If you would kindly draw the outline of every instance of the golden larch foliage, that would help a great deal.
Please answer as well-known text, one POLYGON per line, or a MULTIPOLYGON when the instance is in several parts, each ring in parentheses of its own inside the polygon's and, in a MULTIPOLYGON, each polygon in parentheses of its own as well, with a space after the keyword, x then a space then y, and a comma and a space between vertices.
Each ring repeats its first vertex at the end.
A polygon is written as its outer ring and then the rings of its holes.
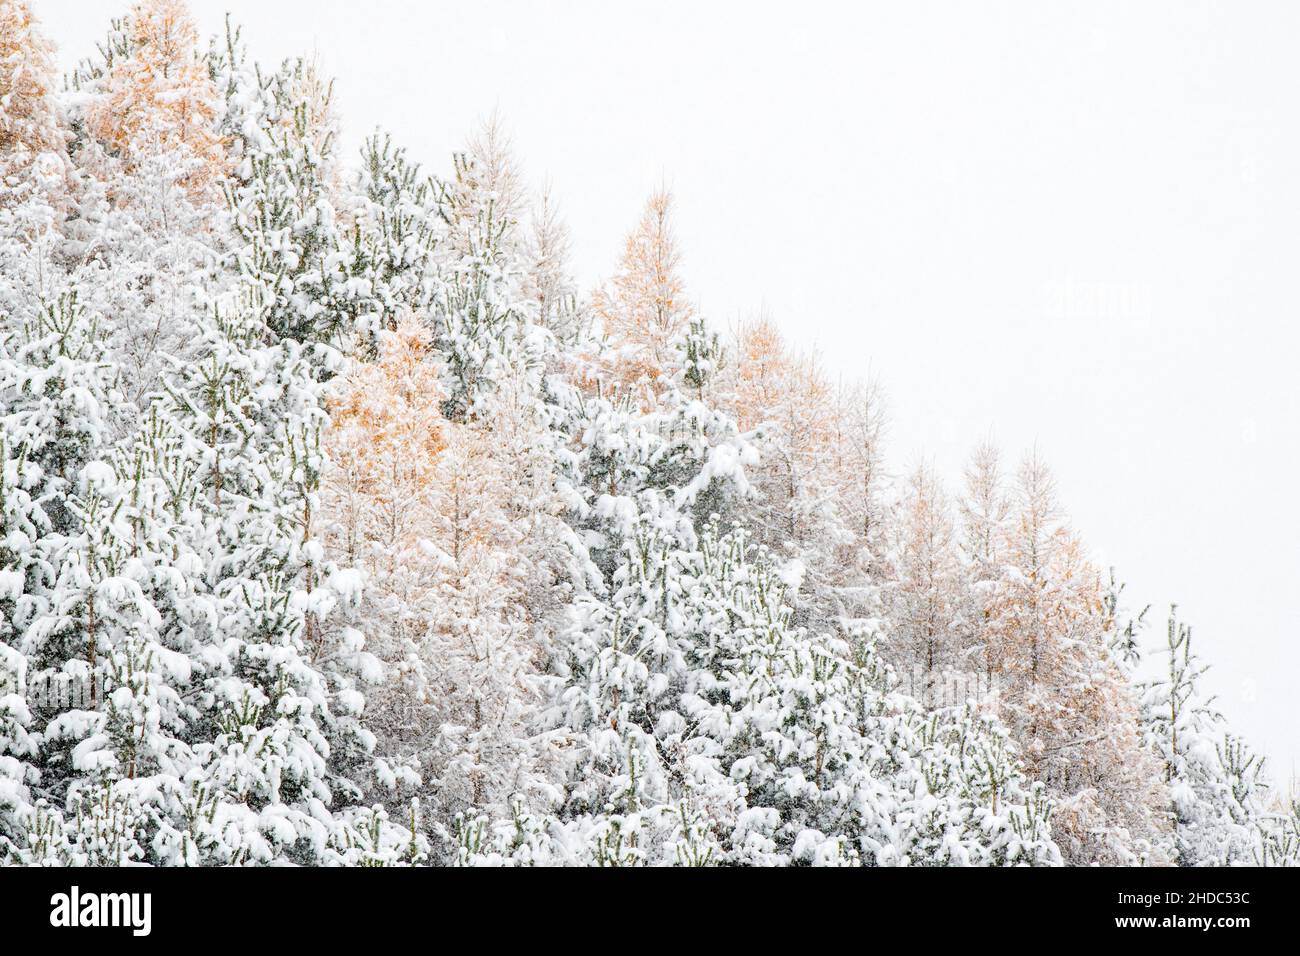
POLYGON ((28 167, 36 156, 46 152, 61 152, 64 146, 64 135, 59 125, 53 91, 57 74, 53 59, 54 45, 42 35, 25 0, 0 0, 0 159, 0 172, 11 175, 28 167))
POLYGON ((823 373, 816 354, 795 354, 790 350, 773 322, 765 316, 741 323, 737 331, 730 387, 732 410, 742 431, 751 429, 763 423, 773 425, 780 431, 785 453, 799 458, 829 450, 836 436, 836 394, 823 373))
POLYGON ((197 162, 195 170, 185 179, 186 188, 195 196, 204 192, 226 171, 225 147, 217 131, 218 96, 198 47, 197 30, 184 3, 179 0, 145 0, 132 9, 129 20, 130 55, 115 60, 106 80, 104 95, 88 113, 90 129, 99 140, 130 163, 136 155, 184 149, 197 162))
POLYGON ((427 325, 408 313, 400 319, 396 330, 381 332, 376 362, 356 363, 329 406, 330 420, 325 446, 332 465, 325 479, 325 509, 333 518, 332 548, 350 563, 364 565, 381 590, 401 589, 407 606, 417 606, 431 596, 420 589, 456 587, 468 579, 504 579, 510 569, 500 562, 489 571, 486 565, 517 537, 503 513, 506 481, 492 435, 475 426, 446 421, 440 409, 444 396, 437 365, 430 352, 427 325))
POLYGON ((1156 845, 1163 826, 1158 812, 1164 801, 1153 757, 1140 740, 1138 707, 1131 685, 1106 647, 1108 620, 1102 574, 1088 559, 1080 538, 1064 525, 1050 474, 1036 452, 1020 468, 1012 513, 1004 531, 999 558, 1005 564, 987 607, 986 636, 990 668, 998 682, 1000 711, 1019 747, 1029 775, 1043 782, 1059 804, 1052 830, 1068 863, 1128 863, 1126 847, 1137 837, 1156 845))
POLYGON ((603 333, 607 347, 587 377, 598 379, 603 388, 625 394, 634 393, 646 408, 662 390, 661 382, 668 369, 673 341, 687 329, 694 314, 679 273, 680 255, 671 219, 672 195, 663 189, 651 195, 639 224, 626 240, 618 274, 592 297, 592 312, 603 333))
POLYGON ((824 376, 816 354, 792 354, 774 324, 764 316, 738 325, 723 387, 731 411, 742 431, 761 428, 760 451, 762 461, 754 473, 759 492, 759 520, 772 544, 780 540, 803 541, 824 518, 833 491, 831 477, 825 465, 831 459, 836 435, 836 393, 824 376))
POLYGON ((334 516, 337 529, 335 548, 350 561, 365 566, 373 574, 390 574, 418 553, 418 539, 427 534, 431 517, 429 491, 437 457, 446 444, 440 406, 442 392, 435 365, 428 360, 427 329, 409 315, 400 322, 396 331, 382 333, 378 361, 355 366, 337 397, 329 405, 331 421, 325 443, 332 465, 325 486, 326 510, 334 516))
POLYGON ((750 430, 766 419, 776 405, 789 377, 790 362, 782 336, 770 319, 761 317, 742 323, 737 330, 733 373, 732 402, 738 425, 743 430, 750 430))

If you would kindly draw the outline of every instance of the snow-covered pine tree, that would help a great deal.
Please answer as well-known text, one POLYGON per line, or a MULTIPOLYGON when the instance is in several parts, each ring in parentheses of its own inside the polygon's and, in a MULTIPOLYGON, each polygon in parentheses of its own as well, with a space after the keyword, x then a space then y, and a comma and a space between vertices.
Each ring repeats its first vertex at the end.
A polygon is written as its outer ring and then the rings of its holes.
POLYGON ((22 315, 5 315, 6 332, 0 366, 0 409, 4 451, 5 594, 4 599, 7 692, 6 775, 11 782, 6 795, 7 824, 3 842, 12 859, 26 859, 44 827, 61 829, 60 811, 75 769, 50 760, 46 740, 52 722, 59 720, 65 729, 87 711, 83 708, 64 714, 66 700, 87 698, 101 676, 105 658, 93 646, 93 616, 70 604, 70 589, 85 585, 85 567, 79 568, 74 544, 85 529, 73 497, 94 483, 108 453, 112 416, 121 399, 114 391, 98 319, 81 308, 73 291, 22 315))
POLYGON ((201 362, 191 366, 170 387, 158 411, 176 431, 193 467, 198 514, 192 537, 201 574, 214 604, 209 630, 192 621, 200 713, 192 722, 196 759, 186 783, 196 813, 210 805, 220 823, 195 842, 202 859, 212 862, 269 862, 282 859, 315 862, 394 862, 420 851, 411 824, 388 824, 383 810, 357 807, 378 776, 396 782, 373 758, 374 736, 362 726, 363 686, 382 674, 348 612, 361 598, 360 574, 329 559, 318 537, 319 485, 324 464, 320 434, 326 419, 321 378, 341 362, 328 346, 273 339, 264 321, 276 306, 262 309, 255 289, 246 291, 240 308, 214 313, 201 362))
POLYGON ((521 812, 492 824, 483 819, 461 827, 462 861, 471 863, 700 864, 924 865, 1051 864, 1061 860, 1050 836, 1051 807, 1040 786, 1027 783, 1003 729, 965 710, 926 713, 915 701, 891 691, 889 671, 866 640, 851 649, 794 626, 780 577, 764 557, 749 558, 742 531, 721 535, 709 525, 694 551, 664 546, 663 532, 642 524, 637 557, 616 600, 621 612, 608 619, 595 604, 585 633, 609 635, 584 654, 579 648, 563 699, 569 703, 566 726, 583 725, 584 772, 569 795, 568 812, 550 817, 521 812))
POLYGON ((1163 766, 1171 820, 1174 861, 1183 866, 1218 866, 1275 864, 1296 851, 1275 837, 1285 829, 1285 817, 1270 810, 1262 760, 1250 751, 1244 741, 1225 730, 1223 717, 1201 690, 1201 678, 1208 669, 1191 650, 1192 629, 1177 618, 1176 608, 1171 608, 1161 655, 1167 658, 1161 678, 1144 684, 1144 716, 1147 735, 1163 766))
POLYGON ((306 59, 288 60, 269 76, 245 64, 237 37, 232 36, 226 52, 216 58, 219 80, 238 131, 233 153, 240 158, 226 193, 234 224, 234 267, 245 282, 260 287, 267 329, 274 337, 302 342, 340 343, 354 335, 366 336, 382 324, 382 311, 363 272, 366 265, 355 244, 346 244, 336 211, 335 196, 338 174, 334 157, 336 133, 331 101, 332 87, 306 59))
POLYGON ((672 783, 682 725, 673 694, 684 686, 687 632, 682 575, 695 543, 695 515, 704 503, 720 505, 746 488, 742 467, 754 455, 727 417, 671 387, 655 411, 643 412, 626 402, 586 396, 574 389, 558 391, 559 431, 574 436, 574 447, 559 455, 558 490, 566 504, 579 564, 569 577, 577 591, 552 655, 556 684, 544 726, 566 753, 558 792, 549 813, 517 807, 512 821, 466 818, 457 832, 466 862, 497 861, 619 864, 707 859, 716 841, 697 804, 672 783))
MULTIPOLYGON (((355 278, 366 285, 380 318, 368 321, 367 332, 372 335, 382 328, 393 330, 403 312, 426 312, 436 298, 437 263, 433 256, 443 228, 436 184, 422 172, 419 164, 408 159, 404 149, 393 145, 391 137, 374 134, 363 143, 361 166, 350 194, 351 243, 354 260, 350 270, 355 278)), ((364 343, 373 349, 374 341, 364 343)))
POLYGON ((1290 791, 1275 794, 1272 800, 1270 818, 1263 836, 1263 842, 1257 863, 1263 866, 1300 867, 1300 798, 1293 785, 1290 791))
POLYGON ((873 636, 859 631, 842 638, 809 632, 794 623, 786 584, 764 555, 749 556, 742 532, 716 538, 706 533, 703 550, 715 593, 727 613, 706 615, 714 631, 700 646, 708 647, 714 706, 688 710, 689 716, 724 736, 723 768, 730 778, 745 783, 745 841, 733 848, 739 863, 864 863, 874 865, 971 865, 1012 862, 1050 864, 1060 859, 1049 835, 1050 805, 1038 787, 1027 784, 1003 729, 959 707, 929 714, 913 699, 897 692, 891 671, 875 653, 873 636))
POLYGON ((484 159, 473 150, 454 156, 454 176, 439 184, 439 205, 446 229, 438 258, 440 283, 430 317, 436 348, 446 368, 447 392, 443 413, 455 422, 482 415, 481 404, 494 392, 498 377, 510 374, 526 376, 530 393, 540 395, 552 339, 536 321, 536 302, 528 297, 527 262, 513 203, 502 200, 498 190, 503 175, 502 164, 506 162, 498 152, 484 159))

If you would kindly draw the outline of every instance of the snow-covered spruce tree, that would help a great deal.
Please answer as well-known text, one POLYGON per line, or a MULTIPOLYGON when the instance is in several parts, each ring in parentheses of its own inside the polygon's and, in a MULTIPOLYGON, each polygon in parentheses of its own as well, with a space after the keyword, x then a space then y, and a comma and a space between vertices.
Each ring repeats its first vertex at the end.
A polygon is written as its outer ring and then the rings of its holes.
MULTIPOLYGON (((77 154, 87 180, 74 234, 82 261, 67 263, 92 310, 26 280, 41 274, 56 292, 68 284, 55 270, 32 267, 31 244, 19 230, 5 231, 20 267, 10 271, 7 328, 21 326, 5 419, 18 433, 8 467, 26 499, 21 562, 41 561, 38 579, 49 594, 12 593, 16 654, 5 654, 24 700, 6 699, 6 748, 29 758, 14 768, 6 846, 27 860, 187 862, 377 862, 407 858, 420 850, 409 825, 388 825, 381 810, 357 810, 356 801, 373 774, 369 734, 360 727, 356 671, 376 671, 360 648, 361 634, 338 621, 355 590, 355 576, 324 564, 314 538, 321 380, 338 362, 328 349, 304 348, 292 334, 324 339, 336 333, 338 303, 304 281, 288 306, 276 271, 245 273, 244 310, 193 311, 187 353, 149 346, 140 315, 176 321, 177 298, 159 294, 160 274, 168 271, 147 244, 170 255, 212 227, 211 207, 181 153, 216 121, 177 5, 146 4, 118 24, 101 58, 76 74, 77 154), (114 394, 107 361, 126 371, 144 406, 149 386, 122 361, 133 346, 160 364, 187 356, 186 372, 138 422, 114 394), (93 330, 99 310, 124 319, 105 330, 124 348, 107 350, 93 330), (120 126, 104 101, 125 96, 134 104, 131 123, 120 126), (266 325, 295 307, 323 321, 266 325), (168 107, 191 100, 172 130, 168 107), (202 215, 180 214, 202 192, 202 215), (171 82, 192 91, 153 88, 171 82), (29 436, 25 421, 44 423, 29 436)), ((303 71, 287 67, 276 84, 247 83, 233 54, 223 74, 228 99, 218 128, 239 133, 238 155, 248 160, 247 139, 264 146, 282 126, 300 134, 317 128, 319 100, 303 71), (285 122, 286 111, 309 122, 285 122)), ((252 229, 233 237, 243 261, 253 261, 266 232, 252 229)), ((223 285, 195 268, 184 283, 215 299, 223 285)), ((266 242, 302 237, 290 227, 266 242)))
POLYGON ((78 698, 47 722, 42 735, 42 759, 64 773, 43 775, 42 784, 59 784, 43 794, 62 810, 63 826, 28 825, 27 862, 62 862, 118 865, 129 862, 176 863, 185 859, 186 822, 182 779, 193 757, 186 730, 192 711, 184 697, 192 672, 191 659, 182 650, 194 624, 207 610, 202 592, 190 577, 196 570, 185 542, 185 503, 173 495, 172 478, 185 467, 168 451, 166 433, 155 427, 140 435, 139 443, 116 447, 106 460, 91 461, 67 501, 79 532, 55 539, 56 599, 27 631, 38 642, 29 648, 52 664, 81 644, 85 661, 64 660, 61 675, 75 678, 67 690, 78 698))

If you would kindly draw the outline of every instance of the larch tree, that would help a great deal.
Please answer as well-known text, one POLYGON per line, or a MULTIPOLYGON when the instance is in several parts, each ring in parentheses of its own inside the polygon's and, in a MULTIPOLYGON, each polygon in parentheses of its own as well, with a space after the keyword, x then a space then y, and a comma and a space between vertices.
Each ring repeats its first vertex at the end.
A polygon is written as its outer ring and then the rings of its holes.
POLYGON ((680 274, 680 252, 672 221, 672 195, 662 188, 651 195, 640 222, 626 240, 619 267, 613 278, 592 296, 592 313, 605 342, 594 372, 601 388, 621 395, 643 407, 649 407, 661 391, 674 340, 686 331, 694 314, 680 274))
MULTIPOLYGON (((420 646, 432 611, 432 590, 437 563, 422 545, 433 519, 430 486, 437 458, 445 446, 446 424, 440 413, 441 387, 436 364, 428 360, 427 332, 409 317, 392 332, 383 332, 376 362, 356 364, 336 388, 330 402, 330 425, 324 442, 330 465, 323 477, 322 507, 327 521, 326 537, 331 552, 368 574, 367 616, 374 631, 375 643, 389 662, 398 666, 420 646)), ((398 726, 384 728, 397 737, 398 726)), ((399 670, 393 687, 403 683, 399 670)))
POLYGON ((67 113, 55 92, 56 78, 52 46, 41 33, 24 0, 5 0, 0 3, 0 315, 18 316, 40 310, 42 302, 53 302, 66 291, 68 248, 67 221, 74 208, 74 172, 67 150, 72 137, 65 124, 67 113))
POLYGON ((115 22, 96 59, 84 62, 71 77, 78 92, 72 112, 77 132, 73 155, 82 174, 74 227, 77 282, 87 289, 86 304, 114 318, 113 353, 126 372, 127 396, 143 408, 149 395, 158 392, 173 363, 193 360, 205 314, 229 282, 218 268, 226 234, 222 188, 229 165, 220 128, 222 103, 186 8, 170 0, 138 4, 125 19, 115 22))
POLYGON ((1080 540, 1065 526, 1050 473, 1036 452, 1024 458, 1013 494, 1011 515, 1003 541, 1003 569, 991 592, 987 644, 993 667, 995 704, 1020 748, 1030 775, 1044 784, 1057 805, 1054 832, 1066 861, 1072 864, 1162 862, 1165 824, 1162 813, 1163 791, 1152 753, 1142 739, 1138 703, 1132 683, 1110 650, 1109 624, 1099 572, 1086 560, 1080 540))
POLYGON ((128 171, 149 155, 182 151, 191 163, 181 182, 195 196, 214 186, 226 170, 225 148, 216 126, 221 100, 210 76, 206 57, 199 51, 197 31, 183 0, 144 0, 133 8, 124 26, 126 47, 106 65, 99 86, 101 93, 86 115, 92 132, 114 155, 124 159, 128 171))
POLYGON ((371 725, 379 734, 379 754, 393 773, 411 784, 417 774, 426 827, 434 837, 465 810, 505 813, 511 798, 533 802, 539 788, 532 723, 539 700, 542 630, 529 615, 542 605, 532 599, 530 575, 546 568, 537 538, 547 529, 526 505, 536 498, 519 490, 527 474, 507 469, 519 465, 519 445, 500 429, 445 420, 440 372, 427 323, 408 314, 393 332, 381 331, 376 361, 356 364, 336 384, 325 448, 331 463, 324 476, 323 507, 329 521, 328 551, 361 568, 369 578, 360 619, 389 674, 371 697, 371 725))
POLYGON ((817 614, 825 622, 842 615, 844 608, 838 585, 852 581, 837 562, 836 547, 848 542, 835 511, 835 481, 827 462, 833 460, 837 410, 835 392, 825 378, 815 355, 792 354, 771 319, 763 318, 740 324, 724 375, 728 382, 724 389, 740 429, 753 433, 761 461, 751 472, 755 493, 745 504, 746 515, 757 541, 793 565, 805 579, 799 612, 817 614))
POLYGON ((479 187, 491 200, 498 217, 516 223, 522 222, 527 204, 527 193, 515 154, 513 142, 500 113, 495 110, 481 121, 478 128, 468 141, 466 153, 473 161, 479 181, 479 187))
POLYGON ((534 299, 539 323, 546 328, 566 347, 566 353, 587 334, 587 310, 579 298, 569 267, 571 240, 569 227, 561 217, 551 190, 547 185, 533 208, 525 241, 528 261, 529 295, 534 299))
POLYGON ((962 569, 958 559, 955 530, 950 501, 931 465, 921 464, 910 475, 902 499, 891 556, 893 567, 890 583, 884 589, 889 624, 888 643, 896 666, 918 677, 918 682, 908 690, 925 704, 932 706, 942 701, 945 679, 963 669, 958 638, 964 601, 962 569))
POLYGON ((0 205, 9 190, 19 186, 18 178, 26 174, 40 157, 47 156, 56 170, 62 171, 66 165, 65 148, 68 137, 59 116, 60 108, 55 95, 56 73, 53 45, 41 32, 26 0, 0 0, 0 205))
POLYGON ((967 593, 968 605, 963 616, 963 626, 960 636, 963 654, 973 668, 983 675, 986 692, 991 690, 995 662, 991 646, 991 604, 996 584, 1002 574, 1006 537, 1009 529, 1010 505, 1000 467, 1000 452, 994 443, 986 441, 974 449, 965 469, 963 493, 959 502, 961 525, 960 548, 968 579, 967 593))
POLYGON ((512 799, 533 805, 544 788, 537 772, 538 753, 534 741, 536 712, 541 703, 539 672, 545 658, 515 579, 524 528, 514 523, 508 507, 510 479, 494 446, 492 433, 472 425, 454 425, 448 432, 448 446, 435 462, 433 523, 427 530, 426 544, 440 564, 427 636, 432 690, 443 707, 438 743, 441 752, 431 770, 437 783, 438 805, 448 823, 455 812, 472 808, 505 813, 512 799))
POLYGON ((841 386, 836 395, 836 411, 832 422, 833 436, 830 442, 832 457, 829 467, 832 474, 835 508, 841 525, 849 540, 841 549, 847 563, 853 565, 865 578, 878 582, 883 574, 889 513, 886 496, 889 485, 888 463, 884 452, 887 422, 886 399, 882 386, 876 380, 865 383, 841 386))

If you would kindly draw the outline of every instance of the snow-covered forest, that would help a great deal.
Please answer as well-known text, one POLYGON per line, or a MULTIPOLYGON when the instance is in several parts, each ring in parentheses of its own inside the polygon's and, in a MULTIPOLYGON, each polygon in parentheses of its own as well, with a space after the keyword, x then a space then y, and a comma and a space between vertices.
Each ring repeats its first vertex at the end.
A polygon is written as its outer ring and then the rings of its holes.
POLYGON ((145 0, 117 20, 96 51, 65 77, 25 0, 0 1, 0 863, 25 865, 1294 865, 1300 861, 1300 808, 1206 699, 1193 633, 1181 619, 1132 605, 1068 520, 1042 457, 976 445, 960 486, 889 459, 886 397, 871 382, 839 385, 769 321, 711 324, 683 284, 668 192, 653 192, 599 289, 579 288, 566 263, 570 229, 549 196, 530 193, 502 123, 488 120, 439 170, 422 169, 401 147, 402 130, 374 134, 358 155, 340 155, 330 81, 307 59, 260 65, 246 57, 238 29, 200 38, 181 0, 145 0))

